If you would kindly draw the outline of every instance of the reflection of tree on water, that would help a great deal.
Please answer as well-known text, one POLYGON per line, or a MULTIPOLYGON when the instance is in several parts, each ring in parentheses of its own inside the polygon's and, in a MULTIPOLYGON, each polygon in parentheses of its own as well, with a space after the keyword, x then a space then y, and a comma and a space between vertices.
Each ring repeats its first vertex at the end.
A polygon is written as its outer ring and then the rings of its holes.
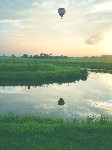
POLYGON ((58 105, 64 105, 65 103, 63 99, 61 97, 58 102, 58 105))

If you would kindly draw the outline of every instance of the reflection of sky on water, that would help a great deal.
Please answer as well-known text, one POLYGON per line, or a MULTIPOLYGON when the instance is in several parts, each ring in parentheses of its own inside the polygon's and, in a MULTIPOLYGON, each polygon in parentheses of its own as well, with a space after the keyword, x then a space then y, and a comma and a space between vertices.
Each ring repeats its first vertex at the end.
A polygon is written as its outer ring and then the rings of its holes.
POLYGON ((97 116, 104 115, 108 116, 112 118, 112 74, 102 73, 90 73, 88 78, 87 81, 81 81, 81 80, 74 83, 69 83, 58 85, 60 84, 53 84, 34 87, 30 87, 30 89, 27 88, 29 87, 18 87, 20 86, 12 87, 0 87, 0 114, 6 114, 10 112, 10 109, 13 113, 20 114, 26 113, 37 114, 46 117, 56 117, 54 118, 61 117, 66 118, 83 117, 89 115, 93 115, 97 116), (58 101, 61 97, 64 99, 65 103, 63 106, 59 106, 58 101))

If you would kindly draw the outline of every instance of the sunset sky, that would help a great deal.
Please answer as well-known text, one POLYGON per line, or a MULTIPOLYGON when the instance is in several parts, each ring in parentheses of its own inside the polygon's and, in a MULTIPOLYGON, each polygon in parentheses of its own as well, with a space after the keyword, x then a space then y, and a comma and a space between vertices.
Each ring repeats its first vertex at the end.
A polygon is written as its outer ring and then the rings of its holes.
POLYGON ((33 55, 43 53, 53 53, 53 55, 81 56, 93 56, 107 54, 112 54, 112 0, 0 0, 0 55, 10 55, 14 54, 19 56, 24 54, 33 55), (60 16, 59 16, 58 12, 58 8, 62 8, 61 7, 66 9, 66 12, 62 20, 60 16))

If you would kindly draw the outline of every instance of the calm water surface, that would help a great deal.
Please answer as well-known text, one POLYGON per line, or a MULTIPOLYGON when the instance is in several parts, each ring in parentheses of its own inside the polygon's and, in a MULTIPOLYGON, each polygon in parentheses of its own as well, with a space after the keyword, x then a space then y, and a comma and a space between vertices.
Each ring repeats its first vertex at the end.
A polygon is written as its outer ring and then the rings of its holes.
POLYGON ((112 118, 112 74, 105 73, 90 73, 87 80, 85 81, 80 80, 73 83, 59 84, 55 84, 57 83, 46 85, 34 87, 32 86, 31 85, 29 90, 28 87, 23 86, 23 87, 18 86, 14 87, 0 87, 0 114, 8 114, 10 111, 15 114, 28 114, 26 113, 38 115, 42 117, 58 118, 62 117, 63 118, 71 119, 76 117, 80 117, 80 118, 92 115, 93 116, 99 117, 100 115, 104 115, 108 117, 112 118), (65 103, 64 105, 58 105, 58 102, 60 98, 64 98, 63 99, 65 103))

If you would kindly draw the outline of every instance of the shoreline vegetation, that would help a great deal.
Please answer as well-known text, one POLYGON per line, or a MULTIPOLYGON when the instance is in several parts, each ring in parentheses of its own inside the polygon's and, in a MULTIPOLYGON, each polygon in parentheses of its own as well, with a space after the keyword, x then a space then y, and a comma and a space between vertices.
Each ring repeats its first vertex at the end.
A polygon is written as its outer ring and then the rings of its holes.
POLYGON ((111 150, 112 146, 112 120, 104 116, 101 116, 98 120, 93 117, 87 117, 87 118, 83 120, 76 118, 70 122, 66 120, 65 122, 63 119, 57 119, 41 118, 37 116, 29 115, 19 115, 10 114, 6 115, 0 115, 0 149, 3 150, 37 150, 63 150, 61 149, 68 150, 75 150, 73 149, 80 150, 111 150))
POLYGON ((88 58, 68 59, 43 59, 25 58, 0 58, 0 86, 18 86, 16 85, 25 86, 34 86, 46 84, 55 83, 65 83, 74 82, 77 80, 87 80, 88 73, 88 69, 91 69, 91 71, 102 72, 108 72, 112 73, 112 59, 100 58, 88 58))

